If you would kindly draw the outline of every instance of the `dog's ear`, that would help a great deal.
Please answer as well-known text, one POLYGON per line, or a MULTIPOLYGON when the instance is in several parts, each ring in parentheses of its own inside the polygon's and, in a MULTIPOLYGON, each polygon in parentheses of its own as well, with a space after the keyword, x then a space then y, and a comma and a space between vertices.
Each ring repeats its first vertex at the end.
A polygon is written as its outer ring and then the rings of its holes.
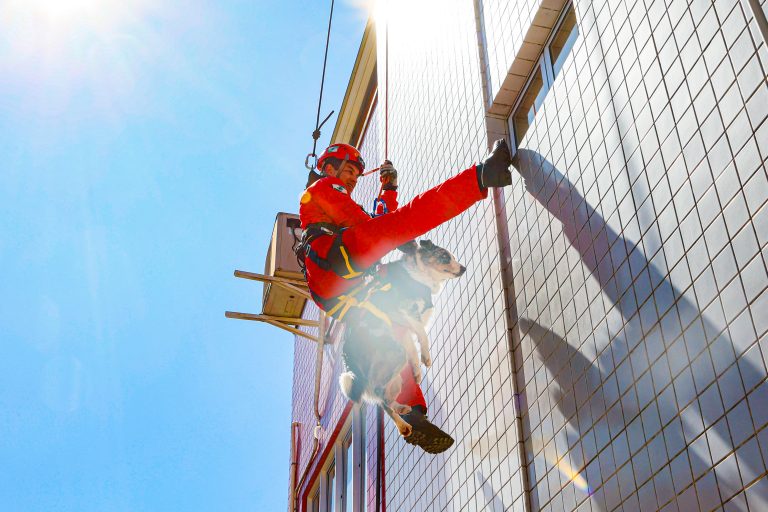
POLYGON ((412 240, 398 247, 398 251, 399 250, 404 253, 410 255, 415 254, 416 250, 417 250, 418 246, 415 240, 412 240))
POLYGON ((421 240, 420 242, 420 246, 426 249, 431 249, 435 248, 435 245, 429 240, 421 240))

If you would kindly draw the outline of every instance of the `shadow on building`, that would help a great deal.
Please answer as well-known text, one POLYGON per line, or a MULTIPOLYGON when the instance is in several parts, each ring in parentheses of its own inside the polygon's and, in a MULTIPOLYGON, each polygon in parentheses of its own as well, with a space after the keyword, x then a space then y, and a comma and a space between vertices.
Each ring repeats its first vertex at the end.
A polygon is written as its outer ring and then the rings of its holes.
MULTIPOLYGON (((587 477, 589 489, 598 489, 615 474, 622 499, 637 491, 641 509, 653 504, 659 508, 677 496, 678 505, 696 509, 699 503, 718 503, 726 500, 765 474, 745 394, 765 380, 765 370, 743 357, 739 359, 727 329, 704 315, 690 292, 684 295, 656 265, 649 262, 641 247, 617 233, 559 170, 537 152, 520 149, 520 168, 527 192, 563 225, 561 230, 608 301, 604 330, 594 332, 597 346, 602 348, 593 362, 575 347, 586 340, 571 340, 572 344, 548 327, 529 319, 520 319, 521 336, 528 336, 558 388, 549 392, 556 408, 578 437, 588 428, 596 440, 596 448, 572 450, 572 463, 587 477), (590 470, 599 453, 607 445, 615 446, 610 457, 599 456, 599 467, 590 470)), ((768 496, 760 490, 758 500, 768 507, 768 496)), ((739 346, 746 347, 756 340, 739 340, 739 346)), ((747 509, 735 500, 735 509, 747 509)), ((604 319, 592 318, 593 327, 604 319)), ((534 449, 529 438, 527 449, 534 449)))

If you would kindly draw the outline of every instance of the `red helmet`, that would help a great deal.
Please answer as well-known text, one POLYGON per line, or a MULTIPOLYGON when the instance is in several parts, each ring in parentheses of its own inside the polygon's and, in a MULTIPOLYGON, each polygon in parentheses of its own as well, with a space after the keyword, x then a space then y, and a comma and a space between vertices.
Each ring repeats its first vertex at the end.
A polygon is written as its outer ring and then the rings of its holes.
POLYGON ((357 166, 361 174, 365 167, 364 161, 359 151, 354 147, 350 145, 342 143, 329 146, 320 156, 317 161, 317 168, 322 172, 327 159, 332 158, 349 162, 357 166))

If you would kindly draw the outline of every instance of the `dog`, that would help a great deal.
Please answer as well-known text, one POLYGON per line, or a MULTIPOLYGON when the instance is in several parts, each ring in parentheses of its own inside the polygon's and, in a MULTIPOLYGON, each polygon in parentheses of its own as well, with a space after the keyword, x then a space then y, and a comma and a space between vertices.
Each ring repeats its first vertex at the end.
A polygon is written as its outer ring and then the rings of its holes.
POLYGON ((395 423, 401 435, 405 437, 411 434, 411 427, 401 416, 410 412, 411 408, 396 401, 402 387, 401 371, 410 364, 417 382, 421 382, 421 368, 413 336, 418 341, 421 361, 428 368, 432 363, 426 327, 433 311, 432 296, 438 293, 446 281, 463 275, 466 270, 451 253, 427 240, 412 241, 398 248, 403 254, 403 258, 380 266, 374 278, 358 296, 361 297, 358 307, 352 308, 344 319, 345 327, 343 336, 342 357, 346 371, 339 376, 340 387, 346 397, 357 404, 363 399, 380 404, 395 423))

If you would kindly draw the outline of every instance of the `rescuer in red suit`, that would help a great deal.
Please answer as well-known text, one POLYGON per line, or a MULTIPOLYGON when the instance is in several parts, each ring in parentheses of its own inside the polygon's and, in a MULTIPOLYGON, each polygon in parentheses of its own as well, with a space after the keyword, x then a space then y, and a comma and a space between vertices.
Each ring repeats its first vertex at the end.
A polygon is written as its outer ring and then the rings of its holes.
MULTIPOLYGON (((376 215, 372 216, 351 199, 351 194, 366 166, 358 150, 348 144, 335 144, 327 148, 317 160, 319 174, 312 172, 306 189, 301 198, 300 217, 304 235, 302 249, 309 288, 316 303, 332 316, 339 318, 339 296, 362 284, 365 273, 389 252, 458 215, 477 202, 487 197, 489 187, 502 187, 511 184, 509 149, 503 139, 495 142, 492 153, 481 163, 472 166, 437 186, 413 198, 408 204, 398 207, 397 196, 397 172, 389 160, 380 167, 381 190, 376 215)), ((426 402, 410 368, 406 367, 402 372, 403 386, 397 402, 412 406, 413 412, 402 417, 417 430, 448 436, 426 420, 426 402)))

